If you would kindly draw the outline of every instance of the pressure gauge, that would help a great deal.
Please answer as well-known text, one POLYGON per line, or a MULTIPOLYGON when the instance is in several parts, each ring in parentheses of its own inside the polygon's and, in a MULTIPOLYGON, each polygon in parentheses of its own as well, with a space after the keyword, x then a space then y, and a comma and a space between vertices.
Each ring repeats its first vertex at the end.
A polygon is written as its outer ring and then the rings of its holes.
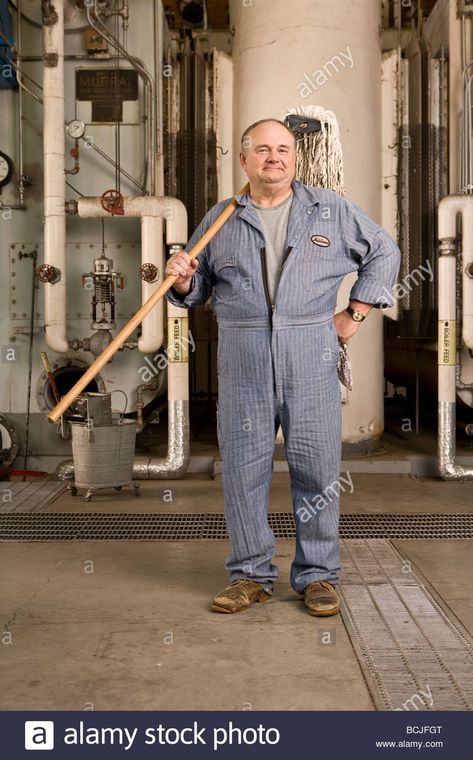
POLYGON ((85 125, 81 120, 75 119, 68 123, 66 128, 69 135, 74 139, 78 139, 82 138, 85 133, 85 125))
POLYGON ((6 185, 10 180, 13 174, 14 168, 13 163, 9 156, 4 153, 0 151, 0 188, 6 185))

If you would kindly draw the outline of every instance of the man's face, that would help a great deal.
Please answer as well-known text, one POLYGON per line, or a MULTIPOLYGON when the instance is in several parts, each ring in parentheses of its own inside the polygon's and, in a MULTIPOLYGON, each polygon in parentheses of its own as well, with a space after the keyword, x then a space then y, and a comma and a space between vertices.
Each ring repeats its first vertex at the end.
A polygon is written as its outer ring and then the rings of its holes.
POLYGON ((246 145, 240 155, 240 162, 246 173, 251 184, 258 187, 271 186, 281 189, 290 185, 295 173, 295 163, 296 157, 294 141, 291 135, 282 125, 272 122, 267 122, 254 128, 245 139, 246 145))

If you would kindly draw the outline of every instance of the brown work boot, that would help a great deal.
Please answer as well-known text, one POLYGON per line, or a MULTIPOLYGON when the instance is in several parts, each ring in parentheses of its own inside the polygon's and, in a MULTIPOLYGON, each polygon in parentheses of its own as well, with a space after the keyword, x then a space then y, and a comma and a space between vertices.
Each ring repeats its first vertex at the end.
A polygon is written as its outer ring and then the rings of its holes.
POLYGON ((260 583, 247 579, 237 579, 230 584, 214 598, 212 606, 213 611, 221 613, 233 613, 241 611, 245 609, 255 602, 267 602, 270 598, 270 594, 268 594, 260 583))
POLYGON ((307 611, 310 615, 317 616, 329 616, 339 613, 340 602, 338 594, 334 586, 326 580, 312 582, 304 588, 304 600, 307 611))

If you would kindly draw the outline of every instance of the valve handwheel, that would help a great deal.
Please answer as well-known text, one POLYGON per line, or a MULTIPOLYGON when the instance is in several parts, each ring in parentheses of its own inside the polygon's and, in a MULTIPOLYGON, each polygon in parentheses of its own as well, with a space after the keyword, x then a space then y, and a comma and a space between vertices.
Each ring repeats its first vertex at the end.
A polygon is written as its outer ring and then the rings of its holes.
POLYGON ((109 189, 103 193, 100 200, 103 209, 113 215, 124 215, 124 197, 117 189, 109 189))

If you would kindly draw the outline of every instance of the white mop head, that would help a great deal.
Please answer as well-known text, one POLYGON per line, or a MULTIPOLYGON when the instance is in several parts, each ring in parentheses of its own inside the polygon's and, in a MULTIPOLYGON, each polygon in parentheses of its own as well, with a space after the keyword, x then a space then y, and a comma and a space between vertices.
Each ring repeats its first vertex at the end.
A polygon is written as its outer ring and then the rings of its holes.
POLYGON ((292 114, 316 119, 321 122, 321 131, 298 139, 297 146, 296 173, 296 179, 310 186, 327 188, 335 191, 342 196, 346 195, 343 172, 343 155, 339 132, 338 122, 334 113, 319 106, 309 105, 292 109, 286 116, 292 114))

